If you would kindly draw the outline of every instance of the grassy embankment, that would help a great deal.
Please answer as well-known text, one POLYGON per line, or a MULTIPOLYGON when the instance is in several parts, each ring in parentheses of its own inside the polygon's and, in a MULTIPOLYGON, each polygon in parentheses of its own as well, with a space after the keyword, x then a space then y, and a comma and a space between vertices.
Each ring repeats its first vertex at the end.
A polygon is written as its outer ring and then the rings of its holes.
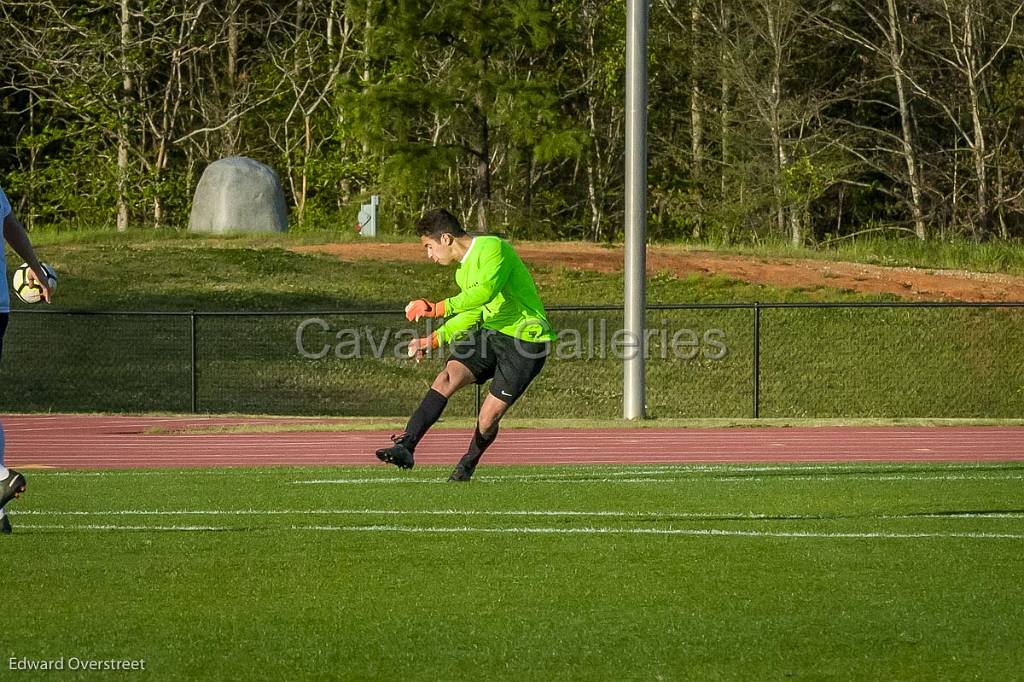
MULTIPOLYGON (((275 316, 198 316, 195 326, 197 395, 200 412, 404 416, 416 403, 442 362, 440 356, 418 366, 399 356, 413 329, 399 313, 406 300, 414 296, 441 297, 454 291, 451 272, 427 263, 340 262, 331 257, 293 253, 286 246, 323 240, 323 236, 206 239, 171 233, 60 235, 38 237, 39 250, 61 275, 58 303, 49 311, 294 312, 275 316), (380 310, 381 314, 337 314, 346 310, 380 310), (315 319, 297 339, 301 323, 315 319)), ((1019 310, 762 310, 761 349, 761 415, 782 418, 1020 417, 1024 398, 1024 370, 1016 353, 1024 344, 1024 327, 1019 310)), ((17 304, 5 347, 5 383, 17 388, 4 394, 3 410, 188 411, 191 407, 191 329, 189 316, 97 316, 24 314, 17 304)), ((649 413, 658 419, 743 418, 751 414, 753 335, 751 310, 650 311, 648 323, 653 332, 648 370, 649 413)), ((554 358, 514 412, 518 418, 614 418, 621 413, 622 362, 615 358, 614 332, 622 326, 620 313, 553 312, 552 321, 563 333, 554 358)), ((873 299, 849 291, 780 289, 715 277, 660 274, 649 279, 650 303, 853 302, 873 299)), ((547 306, 618 303, 623 289, 622 276, 536 266, 535 276, 547 306)), ((471 415, 473 399, 468 394, 452 402, 449 417, 471 415)))

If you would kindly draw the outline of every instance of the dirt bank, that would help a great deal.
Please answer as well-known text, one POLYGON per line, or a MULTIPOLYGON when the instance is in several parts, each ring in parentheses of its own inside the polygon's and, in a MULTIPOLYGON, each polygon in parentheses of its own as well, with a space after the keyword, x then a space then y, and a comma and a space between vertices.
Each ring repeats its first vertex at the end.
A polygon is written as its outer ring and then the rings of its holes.
MULTIPOLYGON (((692 274, 715 274, 754 283, 791 288, 813 288, 822 286, 868 293, 890 293, 910 300, 1007 301, 1024 301, 1024 277, 998 274, 907 268, 898 268, 834 261, 752 257, 688 250, 681 247, 655 246, 648 250, 648 273, 668 272, 680 277, 692 274)), ((610 248, 588 243, 538 242, 517 242, 516 247, 522 258, 530 263, 602 272, 621 272, 623 268, 623 247, 610 248)), ((296 247, 295 251, 325 253, 346 260, 416 261, 426 258, 422 247, 413 243, 354 242, 296 247)))

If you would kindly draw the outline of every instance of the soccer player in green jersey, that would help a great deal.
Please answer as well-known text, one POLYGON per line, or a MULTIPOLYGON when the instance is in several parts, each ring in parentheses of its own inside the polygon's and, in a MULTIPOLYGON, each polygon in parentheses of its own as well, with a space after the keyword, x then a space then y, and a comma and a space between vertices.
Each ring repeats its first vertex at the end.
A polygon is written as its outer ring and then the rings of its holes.
POLYGON ((492 380, 489 392, 482 404, 472 441, 451 475, 450 481, 469 481, 483 453, 496 438, 500 420, 541 370, 556 336, 548 320, 533 279, 510 244, 496 236, 469 236, 450 212, 441 208, 422 215, 415 227, 428 258, 439 265, 461 263, 454 276, 462 292, 435 303, 424 299, 411 300, 405 311, 410 322, 426 317, 445 318, 445 322, 430 336, 412 340, 408 353, 418 360, 428 351, 444 343, 452 346, 445 368, 439 373, 401 435, 393 437, 393 445, 376 451, 377 458, 402 468, 413 468, 415 447, 441 415, 450 397, 463 387, 492 380))

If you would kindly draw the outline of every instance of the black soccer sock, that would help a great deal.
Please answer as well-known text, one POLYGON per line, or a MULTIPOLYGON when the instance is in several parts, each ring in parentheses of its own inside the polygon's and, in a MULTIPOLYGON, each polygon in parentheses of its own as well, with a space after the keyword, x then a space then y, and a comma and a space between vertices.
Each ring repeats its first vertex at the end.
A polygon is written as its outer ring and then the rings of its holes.
POLYGON ((431 387, 426 394, 418 407, 409 420, 405 430, 406 442, 407 446, 411 451, 435 422, 439 419, 447 404, 448 398, 431 387))
POLYGON ((480 431, 478 423, 467 453, 461 458, 460 463, 468 472, 472 473, 486 450, 496 439, 498 432, 498 427, 496 424, 492 433, 488 436, 484 436, 480 431))

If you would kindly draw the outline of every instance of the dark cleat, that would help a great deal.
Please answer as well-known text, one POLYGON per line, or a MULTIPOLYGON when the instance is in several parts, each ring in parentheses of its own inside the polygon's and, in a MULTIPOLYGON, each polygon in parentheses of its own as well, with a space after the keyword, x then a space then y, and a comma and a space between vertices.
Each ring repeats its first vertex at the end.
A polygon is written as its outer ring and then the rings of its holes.
POLYGON ((377 458, 383 462, 392 464, 402 469, 412 469, 414 466, 414 459, 413 450, 406 444, 409 442, 407 436, 403 435, 399 436, 392 436, 393 445, 387 448, 377 449, 376 454, 377 458))
POLYGON ((23 475, 18 472, 13 470, 9 470, 9 475, 0 481, 0 509, 4 508, 8 502, 20 496, 26 489, 26 481, 23 475))
POLYGON ((481 453, 467 453, 460 459, 448 480, 451 482, 461 482, 470 481, 481 458, 481 453))
POLYGON ((455 468, 448 480, 450 482, 467 482, 471 480, 472 474, 472 470, 469 470, 460 463, 455 468))
POLYGON ((0 517, 0 534, 6 534, 8 535, 12 533, 12 530, 10 522, 6 514, 2 517, 0 517))

